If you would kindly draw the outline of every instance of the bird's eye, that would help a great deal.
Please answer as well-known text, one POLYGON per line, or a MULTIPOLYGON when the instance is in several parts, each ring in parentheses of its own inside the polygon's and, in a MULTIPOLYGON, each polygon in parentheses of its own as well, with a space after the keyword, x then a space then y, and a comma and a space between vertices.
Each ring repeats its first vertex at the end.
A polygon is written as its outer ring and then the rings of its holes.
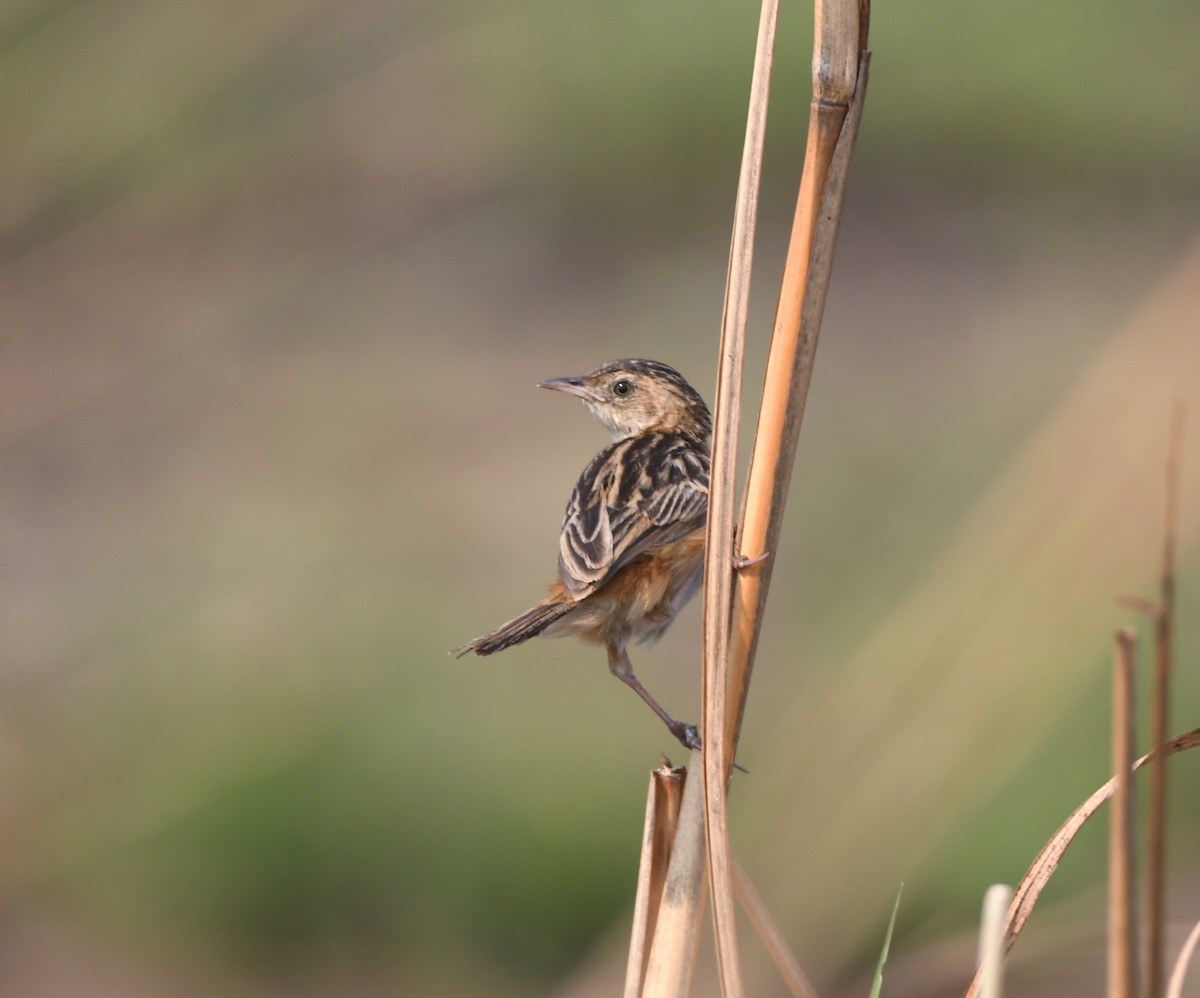
POLYGON ((627 396, 632 392, 634 387, 633 383, 625 379, 622 379, 615 382, 612 387, 613 393, 621 398, 627 396))

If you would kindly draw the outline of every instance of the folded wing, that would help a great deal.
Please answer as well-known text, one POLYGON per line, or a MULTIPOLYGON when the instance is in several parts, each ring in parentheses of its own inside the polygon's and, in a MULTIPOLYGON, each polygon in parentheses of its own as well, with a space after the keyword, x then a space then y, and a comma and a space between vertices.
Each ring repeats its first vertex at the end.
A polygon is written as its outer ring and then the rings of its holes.
POLYGON ((577 601, 591 594, 627 564, 653 548, 680 539, 702 526, 706 518, 709 480, 709 457, 686 439, 668 434, 650 434, 617 442, 596 456, 583 472, 568 503, 560 540, 559 576, 567 592, 577 601))

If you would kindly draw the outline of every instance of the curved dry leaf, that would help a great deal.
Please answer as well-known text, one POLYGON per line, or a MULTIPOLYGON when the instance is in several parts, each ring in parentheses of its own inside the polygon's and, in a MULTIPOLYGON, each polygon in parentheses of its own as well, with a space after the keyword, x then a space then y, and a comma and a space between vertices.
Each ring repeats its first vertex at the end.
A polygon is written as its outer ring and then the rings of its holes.
MULTIPOLYGON (((1113 794, 1116 780, 1110 779, 1075 810, 1039 853, 1017 887, 1008 911, 1006 936, 1006 949, 1011 949, 1033 909, 1042 890, 1057 867, 1064 852, 1080 829, 1113 794)), ((1168 756, 1200 745, 1200 727, 1176 736, 1165 745, 1168 756)), ((977 970, 963 998, 977 998, 980 984, 980 976, 977 970)), ((1149 762, 1153 753, 1140 757, 1134 764, 1133 771, 1138 770, 1149 762)))

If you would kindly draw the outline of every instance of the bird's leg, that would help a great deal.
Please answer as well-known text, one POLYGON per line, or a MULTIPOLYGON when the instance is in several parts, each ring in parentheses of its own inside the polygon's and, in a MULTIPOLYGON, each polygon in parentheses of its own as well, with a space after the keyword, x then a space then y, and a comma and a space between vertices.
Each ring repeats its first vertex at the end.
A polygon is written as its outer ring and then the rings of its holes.
POLYGON ((658 716, 677 739, 688 749, 698 749, 702 746, 699 731, 695 725, 681 722, 673 718, 651 695, 634 674, 630 661, 623 645, 610 642, 607 646, 610 672, 635 691, 658 716))

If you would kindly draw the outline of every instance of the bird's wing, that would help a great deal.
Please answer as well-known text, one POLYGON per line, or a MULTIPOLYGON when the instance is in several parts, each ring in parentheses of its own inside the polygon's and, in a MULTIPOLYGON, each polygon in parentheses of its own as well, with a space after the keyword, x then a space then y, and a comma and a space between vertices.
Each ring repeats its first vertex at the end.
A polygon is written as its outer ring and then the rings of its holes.
POLYGON ((684 439, 666 434, 652 434, 620 441, 598 454, 583 472, 568 503, 560 540, 559 576, 568 593, 576 600, 588 596, 628 563, 649 549, 680 539, 704 524, 708 506, 709 456, 684 439))

